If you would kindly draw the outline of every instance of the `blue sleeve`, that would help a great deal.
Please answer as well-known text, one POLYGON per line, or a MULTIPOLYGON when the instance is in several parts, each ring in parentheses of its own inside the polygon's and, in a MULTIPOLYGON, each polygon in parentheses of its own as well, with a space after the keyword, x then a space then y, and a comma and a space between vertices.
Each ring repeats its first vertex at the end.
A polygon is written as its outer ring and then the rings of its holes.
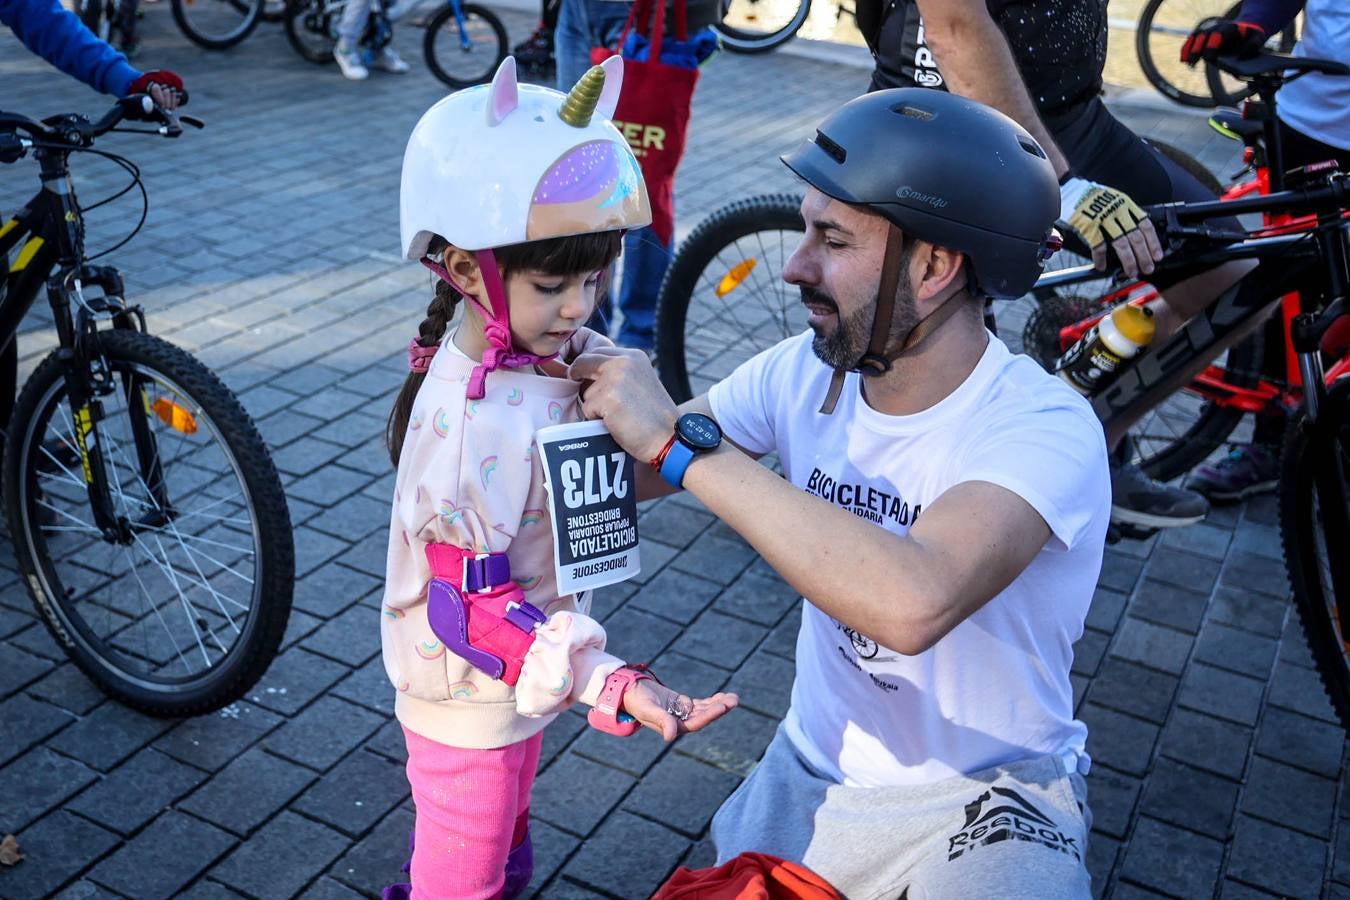
POLYGON ((1252 22, 1261 26, 1269 36, 1280 31, 1293 20, 1304 7, 1306 0, 1245 0, 1237 18, 1242 21, 1252 22))
POLYGON ((9 27, 27 48, 64 72, 84 82, 100 92, 123 97, 141 73, 127 62, 126 57, 91 32, 76 15, 63 8, 58 0, 0 0, 0 22, 9 27))

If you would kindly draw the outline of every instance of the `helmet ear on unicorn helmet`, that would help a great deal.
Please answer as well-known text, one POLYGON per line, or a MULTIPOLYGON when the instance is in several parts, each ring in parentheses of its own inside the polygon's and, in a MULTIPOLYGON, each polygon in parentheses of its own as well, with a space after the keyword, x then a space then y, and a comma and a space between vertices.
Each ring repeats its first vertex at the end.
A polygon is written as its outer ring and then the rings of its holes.
POLYGON ((410 261, 424 258, 431 235, 439 235, 460 249, 475 251, 549 238, 640 227, 651 222, 651 208, 639 166, 626 140, 610 121, 622 87, 622 59, 614 57, 588 71, 569 94, 517 81, 515 60, 509 56, 500 66, 491 83, 453 93, 432 106, 416 124, 405 151, 400 198, 402 253, 410 261))

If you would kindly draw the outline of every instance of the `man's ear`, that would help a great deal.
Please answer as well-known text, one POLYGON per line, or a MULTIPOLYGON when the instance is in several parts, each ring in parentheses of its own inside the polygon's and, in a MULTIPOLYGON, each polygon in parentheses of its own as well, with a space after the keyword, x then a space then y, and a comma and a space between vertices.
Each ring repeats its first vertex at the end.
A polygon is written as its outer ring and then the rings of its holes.
POLYGON ((453 246, 448 246, 443 254, 443 266, 455 280, 456 285, 481 300, 484 286, 476 256, 472 253, 453 246))
POLYGON ((921 304, 932 301, 940 302, 966 286, 968 280, 963 263, 965 256, 960 251, 920 241, 913 254, 911 275, 916 303, 921 304))

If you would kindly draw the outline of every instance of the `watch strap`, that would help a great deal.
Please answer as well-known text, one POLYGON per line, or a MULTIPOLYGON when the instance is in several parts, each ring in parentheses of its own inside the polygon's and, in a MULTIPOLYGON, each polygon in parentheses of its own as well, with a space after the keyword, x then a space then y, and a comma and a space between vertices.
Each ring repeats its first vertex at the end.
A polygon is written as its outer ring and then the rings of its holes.
POLYGON ((677 489, 682 488, 682 483, 685 472, 696 454, 694 450, 682 441, 677 440, 670 446, 660 467, 659 473, 662 479, 677 489))
POLYGON ((588 723, 597 730, 623 737, 631 736, 640 726, 637 720, 622 713, 622 700, 627 691, 639 681, 651 679, 652 675, 626 667, 621 667, 610 674, 606 680, 595 705, 588 714, 588 723))

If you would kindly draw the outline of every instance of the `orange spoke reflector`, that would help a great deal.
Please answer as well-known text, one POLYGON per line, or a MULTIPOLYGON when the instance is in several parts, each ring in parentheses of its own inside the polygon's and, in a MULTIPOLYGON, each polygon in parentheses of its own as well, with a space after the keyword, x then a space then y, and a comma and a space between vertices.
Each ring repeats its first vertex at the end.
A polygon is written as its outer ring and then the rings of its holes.
POLYGON ((180 405, 166 397, 160 397, 154 401, 153 408, 157 416, 167 425, 173 429, 187 435, 195 434, 197 430, 197 423, 193 414, 180 405))
POLYGON ((735 265, 720 281, 715 291, 716 296, 721 299, 734 290, 747 278, 757 265, 757 259, 749 258, 735 265))

